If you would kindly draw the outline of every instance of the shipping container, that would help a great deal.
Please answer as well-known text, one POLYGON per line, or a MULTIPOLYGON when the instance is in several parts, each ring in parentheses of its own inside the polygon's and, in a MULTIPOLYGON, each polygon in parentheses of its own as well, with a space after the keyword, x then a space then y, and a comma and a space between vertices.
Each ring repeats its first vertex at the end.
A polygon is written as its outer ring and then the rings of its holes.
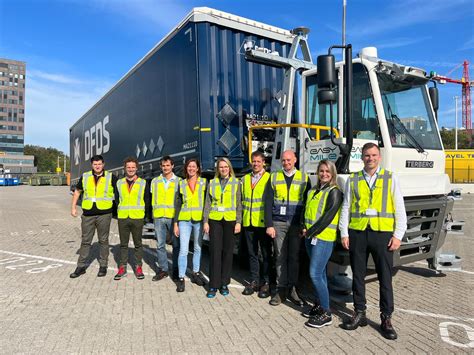
MULTIPOLYGON (((250 120, 276 122, 279 105, 276 97, 283 84, 283 69, 247 62, 244 57, 242 46, 245 40, 251 40, 257 46, 270 49, 273 54, 287 57, 293 37, 289 31, 278 28, 208 8, 195 8, 106 94, 70 128, 71 180, 73 185, 83 172, 90 169, 90 157, 97 153, 104 156, 107 170, 123 174, 122 161, 127 156, 136 156, 141 164, 141 176, 149 178, 160 174, 159 161, 165 154, 174 157, 177 173, 182 169, 185 159, 193 157, 201 160, 204 172, 213 173, 216 156, 227 156, 237 171, 244 171, 248 166, 245 138, 247 133, 246 123, 250 120)), ((293 106, 293 116, 298 109, 293 106)))

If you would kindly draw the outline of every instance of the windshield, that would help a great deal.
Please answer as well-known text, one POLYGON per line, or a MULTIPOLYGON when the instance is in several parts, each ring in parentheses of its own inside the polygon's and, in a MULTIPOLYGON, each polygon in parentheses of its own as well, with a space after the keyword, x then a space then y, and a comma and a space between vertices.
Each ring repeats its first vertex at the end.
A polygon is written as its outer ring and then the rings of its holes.
POLYGON ((408 77, 404 79, 397 79, 388 74, 382 73, 378 73, 377 75, 386 119, 392 146, 406 148, 414 148, 420 152, 426 149, 441 150, 442 148, 434 118, 429 103, 429 98, 425 89, 425 80, 412 77, 408 77))

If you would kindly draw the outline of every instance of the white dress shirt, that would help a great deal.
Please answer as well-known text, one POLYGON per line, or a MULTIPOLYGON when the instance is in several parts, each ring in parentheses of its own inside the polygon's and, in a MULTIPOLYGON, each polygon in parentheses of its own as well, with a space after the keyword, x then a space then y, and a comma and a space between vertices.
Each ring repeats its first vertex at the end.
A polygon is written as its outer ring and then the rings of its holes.
MULTIPOLYGON (((391 191, 395 206, 395 228, 393 236, 401 241, 407 229, 407 219, 403 196, 398 180, 395 174, 392 173, 392 180, 391 191)), ((340 215, 339 226, 341 237, 349 237, 348 229, 350 216, 350 212, 352 201, 352 197, 350 179, 347 179, 344 191, 344 197, 340 215)), ((364 170, 362 170, 364 177, 371 189, 376 180, 381 169, 379 166, 376 172, 371 176, 364 170)))

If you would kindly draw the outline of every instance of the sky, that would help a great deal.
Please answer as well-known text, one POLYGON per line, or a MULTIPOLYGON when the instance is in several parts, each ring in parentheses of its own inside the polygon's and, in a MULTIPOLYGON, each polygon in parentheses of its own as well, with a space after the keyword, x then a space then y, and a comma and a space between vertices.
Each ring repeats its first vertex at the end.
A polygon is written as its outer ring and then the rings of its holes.
MULTIPOLYGON (((268 0, 216 0, 210 1, 180 0, 0 0, 0 57, 25 61, 27 65, 25 123, 25 143, 56 148, 64 152, 69 153, 69 128, 149 51, 195 7, 206 6, 289 30, 299 26, 310 27, 309 42, 314 61, 317 55, 326 53, 328 46, 341 43, 342 31, 342 0, 302 0, 296 1, 268 0)), ((346 42, 353 45, 355 55, 363 47, 376 46, 380 58, 433 71, 444 76, 466 60, 472 63, 470 80, 474 80, 474 0, 347 0, 346 42)), ((454 96, 461 96, 461 85, 447 84, 440 87, 440 103, 439 118, 440 126, 454 127, 455 114, 454 96)), ((459 80, 462 76, 462 68, 458 68, 449 75, 459 80)), ((459 126, 461 119, 461 105, 459 100, 459 126)))

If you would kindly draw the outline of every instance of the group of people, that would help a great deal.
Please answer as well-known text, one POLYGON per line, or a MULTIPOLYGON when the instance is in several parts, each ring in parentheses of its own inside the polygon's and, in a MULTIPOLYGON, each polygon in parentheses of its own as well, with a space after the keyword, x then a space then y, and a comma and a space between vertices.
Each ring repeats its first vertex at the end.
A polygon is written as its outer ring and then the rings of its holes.
POLYGON ((82 193, 82 241, 76 270, 69 277, 74 278, 84 274, 93 236, 97 229, 100 249, 98 278, 106 275, 109 249, 108 237, 114 204, 116 200, 120 246, 120 260, 114 280, 119 280, 127 274, 128 248, 130 233, 133 239, 136 262, 134 273, 139 280, 144 278, 142 263, 143 256, 142 231, 148 210, 152 211, 157 243, 157 271, 152 281, 164 280, 170 274, 166 249, 167 236, 171 238, 172 250, 172 276, 177 285, 177 292, 184 292, 190 240, 193 236, 193 248, 191 282, 203 287, 207 281, 201 270, 201 250, 203 234, 209 234, 209 280, 206 296, 213 299, 218 293, 228 296, 236 234, 241 232, 248 250, 250 270, 250 280, 243 290, 243 296, 257 293, 260 298, 271 297, 269 303, 275 307, 288 300, 303 308, 304 303, 297 291, 300 264, 299 257, 303 238, 310 261, 309 272, 314 288, 314 305, 301 313, 309 319, 305 324, 311 327, 323 327, 332 323, 326 268, 335 245, 339 229, 343 247, 349 250, 353 279, 354 312, 352 317, 344 321, 341 327, 349 331, 367 325, 365 289, 365 279, 369 254, 373 257, 380 285, 381 332, 388 339, 396 339, 397 335, 390 321, 394 308, 392 282, 393 251, 398 249, 406 229, 406 216, 403 199, 397 179, 392 173, 380 167, 380 148, 372 143, 368 143, 362 149, 363 171, 351 174, 342 192, 337 183, 337 171, 333 162, 324 159, 317 167, 317 183, 312 187, 307 175, 296 168, 297 157, 293 150, 284 151, 281 157, 282 170, 269 173, 265 169, 265 155, 259 151, 252 152, 251 161, 252 171, 239 179, 235 175, 230 161, 225 157, 217 158, 215 176, 208 182, 202 177, 199 159, 186 160, 183 180, 174 174, 174 162, 170 156, 163 157, 160 162, 162 174, 149 182, 137 176, 139 164, 136 158, 127 158, 124 162, 125 177, 118 179, 104 168, 104 157, 94 156, 91 160, 92 170, 83 174, 77 184, 72 200, 71 215, 77 216, 76 206, 82 193))

